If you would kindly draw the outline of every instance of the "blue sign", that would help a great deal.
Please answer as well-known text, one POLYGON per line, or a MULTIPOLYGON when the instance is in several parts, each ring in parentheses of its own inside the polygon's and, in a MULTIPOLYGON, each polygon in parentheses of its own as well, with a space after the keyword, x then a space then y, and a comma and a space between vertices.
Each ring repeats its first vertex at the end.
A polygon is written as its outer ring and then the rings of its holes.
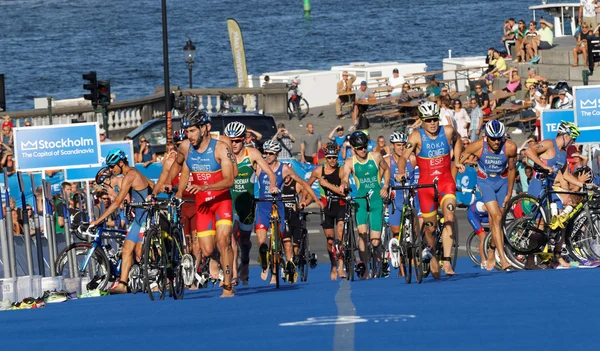
POLYGON ((106 143, 100 143, 101 166, 75 168, 66 170, 66 178, 70 181, 81 181, 94 180, 97 173, 102 167, 106 166, 104 161, 106 155, 112 150, 118 148, 124 151, 130 163, 133 164, 134 160, 133 144, 131 140, 127 141, 104 142, 106 143))
POLYGON ((477 188, 477 170, 473 167, 466 167, 464 173, 458 173, 456 180, 456 186, 463 191, 456 191, 456 199, 458 203, 469 206, 475 202, 480 196, 479 192, 477 188))
MULTIPOLYGON (((561 121, 571 122, 575 122, 575 118, 574 111, 570 109, 566 110, 543 110, 540 118, 541 132, 541 140, 546 140, 556 138, 557 128, 561 121)), ((583 130, 582 128, 580 137, 578 137, 576 141, 578 144, 583 143, 596 143, 600 142, 600 132, 591 129, 583 130)))
MULTIPOLYGON (((574 88, 574 100, 575 122, 581 130, 600 130, 600 86, 579 86, 574 88)), ((597 142, 600 141, 600 132, 598 135, 593 142, 597 142)))
POLYGON ((50 169, 62 169, 100 164, 100 153, 98 127, 98 123, 83 123, 77 124, 50 126, 28 127, 14 128, 14 142, 15 148, 14 153, 17 163, 17 171, 36 171, 50 169))

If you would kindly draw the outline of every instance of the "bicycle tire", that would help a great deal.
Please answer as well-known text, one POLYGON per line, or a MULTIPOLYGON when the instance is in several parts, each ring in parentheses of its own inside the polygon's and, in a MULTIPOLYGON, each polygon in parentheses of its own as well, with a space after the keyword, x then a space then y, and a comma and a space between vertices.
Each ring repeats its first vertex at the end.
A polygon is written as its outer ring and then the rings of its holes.
POLYGON ((453 222, 452 229, 452 250, 451 257, 452 261, 451 262, 452 270, 455 271, 458 258, 459 244, 459 236, 458 225, 455 217, 455 219, 453 222))
POLYGON ((584 231, 583 237, 584 243, 585 253, 588 259, 592 258, 596 259, 600 258, 600 213, 595 211, 591 211, 592 218, 590 219, 592 228, 587 228, 588 230, 584 231))
POLYGON ((542 206, 540 206, 539 200, 534 196, 527 194, 520 194, 510 199, 506 205, 506 209, 503 213, 502 218, 502 228, 505 239, 505 243, 509 245, 511 249, 520 254, 531 254, 544 247, 548 240, 547 227, 547 221, 550 217, 547 210, 542 206), (544 229, 542 230, 532 226, 539 214, 544 222, 544 229), (511 224, 516 221, 518 225, 512 226, 510 231, 507 230, 511 224), (532 236, 535 241, 532 245, 530 242, 532 236), (524 240, 522 236, 526 236, 524 240))
MULTIPOLYGON (((422 257, 423 246, 424 246, 423 242, 423 238, 425 226, 424 222, 419 233, 419 234, 415 236, 414 244, 412 253, 413 257, 413 266, 415 273, 415 277, 418 284, 422 282, 424 275, 422 257)), ((415 233, 415 231, 412 232, 415 233)))
POLYGON ((480 238, 474 230, 468 237, 466 244, 466 248, 468 256, 475 265, 479 267, 481 266, 481 260, 477 258, 483 256, 483 253, 480 252, 479 247, 480 238))
MULTIPOLYGON (((80 264, 77 264, 77 256, 82 256, 84 259, 88 252, 92 247, 92 245, 88 243, 74 243, 61 251, 55 262, 55 268, 57 276, 60 276, 74 278, 69 276, 69 264, 68 266, 69 251, 74 251, 76 260, 74 265, 77 270, 75 273, 79 277, 83 277, 87 271, 87 267, 82 271, 79 270, 80 264), (67 276, 62 272, 66 269, 67 276)), ((106 290, 107 287, 110 280, 114 274, 111 270, 108 258, 106 256, 101 250, 96 249, 88 262, 88 266, 94 259, 96 263, 95 267, 96 267, 95 271, 98 272, 98 268, 100 268, 104 274, 99 276, 101 279, 97 289, 106 290)))
POLYGON ((412 253, 415 252, 410 240, 414 240, 413 229, 413 213, 409 210, 408 216, 403 217, 405 222, 402 227, 402 231, 400 237, 401 263, 403 267, 404 273, 404 277, 407 284, 410 284, 412 281, 412 253))
POLYGON ((300 271, 301 273, 301 280, 302 282, 306 282, 308 278, 309 272, 309 266, 308 262, 311 255, 308 243, 309 243, 309 239, 307 230, 303 230, 304 234, 303 246, 301 249, 301 257, 300 255, 301 265, 300 271))
POLYGON ((344 238, 346 238, 348 244, 346 250, 344 257, 346 268, 346 272, 347 280, 351 281, 355 281, 355 271, 354 267, 356 262, 355 261, 354 250, 355 252, 355 241, 354 230, 351 218, 347 227, 348 229, 346 233, 344 233, 344 238))
POLYGON ((155 299, 164 300, 166 293, 166 275, 167 277, 166 270, 167 262, 165 253, 167 253, 160 229, 153 226, 145 233, 143 247, 143 267, 142 271, 144 282, 144 288, 153 302, 155 299), (152 283, 156 283, 157 291, 153 291, 152 283), (154 296, 156 292, 158 295, 154 296))
POLYGON ((271 236, 271 253, 272 251, 271 260, 271 270, 272 274, 275 274, 276 280, 276 288, 279 289, 280 285, 280 262, 281 258, 280 255, 280 251, 279 230, 278 223, 275 223, 275 225, 272 225, 271 236))
POLYGON ((175 300, 183 299, 185 290, 185 286, 183 280, 183 273, 181 265, 181 261, 183 250, 184 250, 182 242, 182 232, 179 227, 179 224, 173 227, 171 234, 171 254, 169 258, 170 261, 167 266, 170 267, 169 278, 171 279, 170 290, 171 295, 175 300))
POLYGON ((305 98, 301 98, 300 105, 301 114, 302 118, 304 118, 309 114, 310 108, 309 104, 305 98), (302 107, 302 103, 304 103, 305 107, 305 108, 302 107))

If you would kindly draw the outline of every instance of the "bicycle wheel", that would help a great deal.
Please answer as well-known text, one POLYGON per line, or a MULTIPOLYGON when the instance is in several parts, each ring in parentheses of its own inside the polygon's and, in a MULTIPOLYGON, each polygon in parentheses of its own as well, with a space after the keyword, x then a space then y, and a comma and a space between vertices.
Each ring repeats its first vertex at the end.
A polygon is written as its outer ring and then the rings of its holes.
POLYGON ((590 213, 592 217, 590 221, 586 221, 582 227, 578 231, 582 232, 581 236, 583 241, 582 245, 584 249, 584 253, 588 259, 600 259, 600 214, 595 211, 590 213))
MULTIPOLYGON (((424 276, 422 257, 422 252, 424 248, 424 244, 423 240, 425 225, 423 222, 420 232, 415 237, 412 255, 413 259, 413 267, 415 272, 415 276, 417 283, 421 283, 424 276)), ((413 230, 413 235, 417 232, 413 230)))
POLYGON ((169 257, 170 263, 168 263, 169 271, 169 278, 171 282, 170 287, 170 292, 174 299, 183 299, 185 288, 183 277, 183 268, 181 264, 182 255, 184 250, 182 242, 182 232, 177 225, 173 230, 171 234, 170 256, 169 257))
POLYGON ((547 221, 550 217, 545 208, 540 205, 538 199, 533 196, 526 194, 522 194, 510 199, 502 216, 502 226, 505 238, 505 243, 509 245, 511 249, 521 254, 529 254, 537 251, 544 247, 547 242, 548 237, 545 231, 547 221), (513 227, 510 225, 516 223, 513 227))
POLYGON ((413 257, 414 249, 412 242, 414 241, 414 215, 412 211, 409 211, 404 219, 404 223, 402 227, 402 231, 400 237, 401 263, 403 267, 405 278, 406 283, 410 284, 412 280, 412 261, 413 257))
POLYGON ((280 286, 280 262, 281 258, 280 253, 280 248, 279 231, 278 224, 273 224, 271 231, 271 250, 270 248, 271 256, 270 264, 271 266, 271 273, 275 275, 276 281, 276 288, 278 289, 280 286))
POLYGON ((308 261, 311 255, 308 244, 309 242, 308 233, 306 229, 303 229, 303 238, 301 247, 299 253, 299 258, 300 264, 297 266, 300 272, 301 280, 302 282, 306 282, 308 277, 309 270, 309 266, 308 261))
POLYGON ((451 260, 452 270, 454 271, 456 267, 458 257, 459 245, 459 238, 458 225, 455 218, 455 220, 452 226, 452 239, 451 260))
POLYGON ((92 247, 90 243, 74 243, 64 249, 58 256, 55 263, 56 274, 65 278, 77 278, 86 276, 89 268, 95 273, 94 277, 91 277, 90 282, 97 282, 97 288, 101 290, 106 290, 110 281, 114 274, 111 270, 109 261, 105 254, 101 250, 97 249, 92 253, 86 266, 82 267, 92 247), (75 268, 74 276, 71 276, 69 269, 69 256, 75 257, 75 261, 72 266, 75 268))
POLYGON ((152 227, 145 233, 143 248, 143 264, 142 271, 144 282, 144 287, 148 293, 151 300, 159 299, 163 300, 166 294, 167 276, 166 267, 167 269, 167 257, 168 253, 163 240, 160 228, 152 227))
POLYGON ((474 264, 479 267, 481 266, 481 262, 480 258, 484 254, 480 252, 479 245, 481 240, 474 230, 469 236, 466 243, 467 254, 474 264))
POLYGON ((355 264, 355 259, 354 252, 356 248, 356 244, 353 225, 351 219, 347 226, 348 229, 346 233, 344 233, 344 238, 347 244, 345 248, 344 257, 344 264, 345 264, 347 280, 354 281, 355 277, 355 272, 354 268, 355 264))
POLYGON ((301 118, 305 118, 309 113, 310 107, 309 109, 309 105, 306 99, 305 98, 301 98, 300 103, 300 112, 301 118))

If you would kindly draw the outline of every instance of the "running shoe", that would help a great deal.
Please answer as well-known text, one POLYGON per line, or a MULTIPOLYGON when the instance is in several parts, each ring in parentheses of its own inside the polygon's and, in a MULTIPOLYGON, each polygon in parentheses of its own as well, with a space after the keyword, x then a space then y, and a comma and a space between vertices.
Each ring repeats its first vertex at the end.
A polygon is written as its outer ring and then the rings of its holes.
POLYGON ((309 265, 311 269, 315 269, 318 263, 318 259, 316 254, 315 253, 311 253, 309 261, 309 265))
POLYGON ((68 292, 65 291, 55 292, 46 291, 43 296, 43 300, 44 299, 46 303, 59 303, 67 301, 69 297, 68 296, 68 292))
POLYGON ((0 311, 6 310, 10 310, 12 306, 11 302, 7 299, 4 299, 4 300, 0 302, 0 311))
POLYGON ((296 266, 292 260, 289 260, 286 265, 286 271, 287 279, 289 283, 294 283, 297 279, 297 275, 296 266))
POLYGON ((259 248, 259 254, 258 261, 263 271, 267 269, 268 265, 267 252, 268 254, 268 245, 264 242, 259 248))
MULTIPOLYGON (((31 309, 38 308, 38 305, 36 299, 32 298, 25 298, 24 300, 13 305, 13 309, 31 309)), ((45 302, 42 306, 40 303, 40 308, 45 307, 45 302)))
POLYGON ((83 294, 77 294, 78 298, 88 298, 97 297, 108 296, 109 294, 108 292, 100 290, 101 289, 96 289, 94 290, 88 291, 87 293, 83 294))
POLYGON ((531 61, 528 63, 533 64, 537 64, 539 62, 540 58, 539 56, 534 56, 536 57, 533 57, 531 61))
POLYGON ((184 254, 186 255, 183 255, 181 264, 182 268, 182 273, 184 284, 184 285, 189 286, 193 284, 194 274, 194 261, 192 256, 188 254, 184 254))
POLYGON ((422 255, 421 260, 422 258, 422 263, 429 263, 433 256, 431 252, 431 248, 427 247, 422 251, 422 255))
POLYGON ((397 238, 392 238, 389 243, 389 250, 391 262, 393 267, 396 269, 399 267, 400 263, 400 257, 399 242, 397 238))
POLYGON ((584 268, 582 269, 592 268, 596 268, 600 267, 600 262, 596 261, 586 260, 582 260, 579 264, 578 268, 584 268))
POLYGON ((358 276, 358 277, 362 279, 366 271, 366 264, 361 261, 359 261, 356 265, 355 271, 358 276))
POLYGON ((382 262, 382 277, 386 278, 389 277, 390 273, 390 267, 389 262, 387 258, 384 258, 382 262))

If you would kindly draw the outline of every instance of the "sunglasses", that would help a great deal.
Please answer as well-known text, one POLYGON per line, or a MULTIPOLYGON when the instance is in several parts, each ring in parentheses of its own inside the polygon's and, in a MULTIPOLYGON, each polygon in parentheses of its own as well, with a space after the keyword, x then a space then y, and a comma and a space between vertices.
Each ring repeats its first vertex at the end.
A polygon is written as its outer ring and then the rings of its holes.
POLYGON ((110 200, 108 199, 110 198, 101 198, 101 200, 106 201, 110 200))
POLYGON ((432 123, 439 122, 439 118, 429 118, 427 119, 423 119, 423 122, 426 123, 432 123))
POLYGON ((239 143, 243 142, 243 139, 231 139, 231 142, 234 143, 239 143))
POLYGON ((498 138, 489 137, 488 135, 488 139, 491 141, 498 142, 496 141, 501 141, 502 139, 502 137, 498 138))
POLYGON ((145 143, 148 141, 144 140, 140 140, 140 143, 145 143))
POLYGON ((326 159, 337 159, 338 157, 334 155, 330 155, 332 156, 326 156, 326 159))
POLYGON ((31 208, 27 208, 27 211, 33 211, 33 209, 31 208))
POLYGON ((475 87, 476 90, 480 90, 482 88, 480 87, 475 87))
POLYGON ((108 165, 109 169, 112 169, 118 165, 115 164, 111 164, 113 165, 108 165))
POLYGON ((272 152, 265 152, 263 153, 267 156, 273 156, 277 154, 273 152, 272 152))
POLYGON ((367 148, 363 146, 357 146, 359 147, 354 147, 354 150, 361 151, 361 150, 365 150, 367 148))

